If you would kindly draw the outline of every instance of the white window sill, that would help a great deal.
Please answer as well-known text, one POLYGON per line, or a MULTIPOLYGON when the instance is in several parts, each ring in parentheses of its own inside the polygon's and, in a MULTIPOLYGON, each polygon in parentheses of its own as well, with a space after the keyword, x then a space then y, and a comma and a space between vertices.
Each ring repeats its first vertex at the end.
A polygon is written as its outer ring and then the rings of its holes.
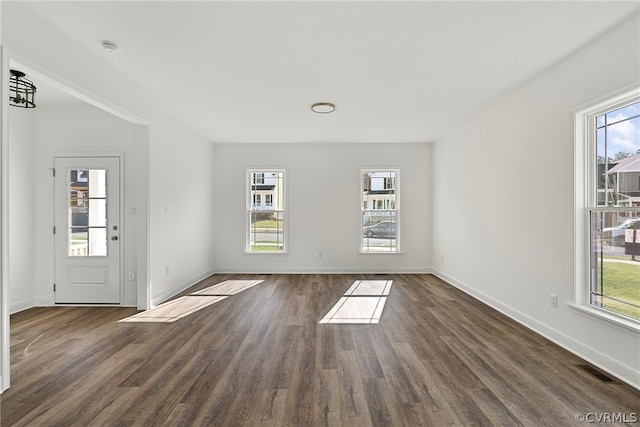
POLYGON ((405 253, 402 251, 396 251, 392 252, 388 251, 382 252, 383 251, 378 252, 372 251, 359 251, 359 254, 366 255, 396 255, 405 253))
POLYGON ((616 328, 625 332, 630 332, 635 335, 640 335, 640 322, 635 321, 599 308, 586 305, 581 305, 570 303, 566 304, 572 309, 596 319, 602 323, 616 328))
POLYGON ((290 253, 287 251, 246 251, 243 253, 247 254, 254 255, 287 255, 290 253))

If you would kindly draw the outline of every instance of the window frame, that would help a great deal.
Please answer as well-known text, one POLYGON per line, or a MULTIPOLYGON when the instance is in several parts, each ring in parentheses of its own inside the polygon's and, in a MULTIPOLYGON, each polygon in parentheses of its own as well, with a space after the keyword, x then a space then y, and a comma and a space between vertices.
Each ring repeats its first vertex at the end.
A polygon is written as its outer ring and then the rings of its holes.
MULTIPOLYGON (((360 169, 359 182, 359 203, 360 207, 359 212, 359 239, 358 248, 360 254, 373 255, 403 254, 402 226, 401 183, 401 168, 395 167, 367 167, 360 169), (365 225, 363 220, 365 212, 372 210, 394 211, 396 224, 395 237, 395 250, 377 251, 366 250, 364 246, 364 240, 362 230, 365 225), (377 208, 369 209, 364 208, 364 194, 365 188, 364 175, 371 172, 378 173, 392 172, 395 174, 394 203, 395 206, 392 210, 384 206, 380 209, 377 208)), ((388 178, 384 176, 384 181, 383 186, 385 190, 388 189, 388 178)), ((368 182, 368 190, 371 190, 371 181, 368 182)))
POLYGON ((598 116, 636 102, 640 102, 640 87, 635 88, 607 97, 582 108, 574 113, 574 227, 573 231, 574 255, 573 288, 568 306, 580 312, 587 314, 606 324, 625 330, 640 332, 640 321, 621 315, 609 310, 592 305, 590 301, 592 260, 591 253, 591 213, 596 212, 601 212, 614 210, 619 212, 632 211, 637 211, 639 207, 609 206, 597 206, 597 166, 595 161, 597 154, 596 136, 597 138, 596 120, 598 116))
MULTIPOLYGON (((244 254, 277 255, 288 254, 288 212, 287 208, 288 204, 288 171, 286 167, 246 167, 245 170, 245 232, 245 241, 244 254), (282 212, 283 227, 282 228, 282 250, 264 251, 260 251, 252 250, 251 241, 251 212, 266 212, 268 211, 282 212), (266 175, 270 173, 282 173, 282 210, 270 209, 261 203, 267 197, 260 197, 261 202, 260 206, 253 205, 253 196, 259 194, 262 196, 262 193, 256 193, 252 192, 252 185, 265 185, 266 175), (256 176, 256 180, 251 179, 253 173, 262 173, 262 176, 256 176)), ((271 192, 272 207, 274 203, 274 196, 271 192)))

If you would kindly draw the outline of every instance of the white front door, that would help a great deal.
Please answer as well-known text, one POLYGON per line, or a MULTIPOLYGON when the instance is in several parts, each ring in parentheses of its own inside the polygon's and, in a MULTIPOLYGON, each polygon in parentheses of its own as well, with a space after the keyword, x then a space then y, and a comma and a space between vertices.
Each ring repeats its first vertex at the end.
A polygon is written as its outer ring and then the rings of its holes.
POLYGON ((55 304, 120 304, 120 174, 119 167, 120 159, 116 157, 102 158, 55 158, 55 239, 55 304))

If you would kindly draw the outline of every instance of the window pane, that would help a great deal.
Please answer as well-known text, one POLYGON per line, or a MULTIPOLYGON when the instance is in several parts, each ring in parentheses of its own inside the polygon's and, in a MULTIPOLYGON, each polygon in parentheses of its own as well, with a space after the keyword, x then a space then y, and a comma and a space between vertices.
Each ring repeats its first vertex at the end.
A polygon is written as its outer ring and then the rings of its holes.
POLYGON ((249 171, 248 212, 248 231, 249 236, 247 247, 249 252, 281 252, 285 250, 285 237, 284 232, 285 228, 284 197, 284 171, 279 170, 273 171, 249 171))
POLYGON ((88 197, 88 170, 79 170, 73 169, 69 171, 70 205, 73 207, 84 206, 88 197))
POLYGON ((106 170, 88 170, 89 180, 89 198, 102 198, 106 197, 106 170))
MULTIPOLYGON (((596 186, 596 196, 597 206, 632 206, 640 203, 640 117, 637 116, 640 104, 636 103, 607 114, 607 125, 596 130, 596 186)), ((599 124, 601 115, 596 120, 599 124)))
POLYGON ((637 154, 640 147, 640 117, 635 118, 607 126, 607 154, 610 159, 617 160, 637 154))
POLYGON ((107 232, 106 228, 89 228, 89 256, 107 256, 107 232))
POLYGON ((597 192, 597 206, 604 206, 611 203, 606 202, 611 198, 611 191, 606 191, 609 187, 607 180, 608 175, 606 172, 609 167, 609 160, 607 156, 606 131, 605 127, 597 130, 596 135, 596 149, 597 153, 596 162, 597 174, 596 178, 597 192))
POLYGON ((630 118, 640 115, 640 103, 635 103, 625 107, 612 111, 606 114, 606 120, 607 126, 621 121, 630 118))
POLYGON ((591 304, 632 318, 640 320, 640 210, 629 212, 619 212, 613 210, 604 212, 592 212, 590 220, 591 224, 591 279, 590 300, 591 304))
POLYGON ((88 221, 89 226, 93 227, 97 226, 102 227, 106 227, 106 199, 90 199, 89 207, 88 212, 88 221))
POLYGON ((71 182, 77 186, 81 186, 87 189, 88 183, 88 179, 89 171, 85 169, 70 169, 71 182))
POLYGON ((363 209, 395 209, 395 172, 365 172, 363 175, 363 209))
POLYGON ((398 252, 397 238, 398 234, 397 217, 397 172, 392 170, 363 170, 361 175, 362 195, 362 234, 361 251, 366 252, 398 252))
POLYGON ((362 245, 362 249, 367 252, 392 252, 397 250, 397 234, 396 211, 365 211, 363 214, 362 245))
POLYGON ((86 227, 78 228, 74 228, 70 228, 69 241, 68 256, 73 257, 84 257, 88 255, 88 230, 86 227))
POLYGON ((259 212, 253 211, 249 213, 250 219, 250 233, 249 246, 251 251, 284 251, 284 212, 280 211, 259 212))
POLYGON ((71 227, 86 227, 88 224, 88 206, 82 206, 84 207, 74 208, 70 209, 71 219, 71 227))
POLYGON ((89 213, 88 208, 89 204, 88 193, 88 170, 82 169, 69 169, 67 177, 69 184, 69 204, 68 209, 69 215, 68 222, 69 226, 68 231, 68 256, 77 257, 87 256, 88 252, 87 247, 89 213))
POLYGON ((262 172, 257 172, 252 174, 252 184, 255 185, 260 185, 264 184, 264 173, 262 172))

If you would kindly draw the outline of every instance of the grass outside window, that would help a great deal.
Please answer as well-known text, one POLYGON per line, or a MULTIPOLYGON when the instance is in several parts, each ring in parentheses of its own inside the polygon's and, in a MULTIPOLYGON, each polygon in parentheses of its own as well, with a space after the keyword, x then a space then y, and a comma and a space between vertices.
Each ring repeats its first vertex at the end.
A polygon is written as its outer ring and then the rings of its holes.
POLYGON ((603 295, 595 296, 597 305, 616 313, 624 315, 640 321, 640 261, 624 261, 625 259, 621 257, 604 257, 602 265, 602 274, 598 276, 598 290, 603 289, 603 295))

